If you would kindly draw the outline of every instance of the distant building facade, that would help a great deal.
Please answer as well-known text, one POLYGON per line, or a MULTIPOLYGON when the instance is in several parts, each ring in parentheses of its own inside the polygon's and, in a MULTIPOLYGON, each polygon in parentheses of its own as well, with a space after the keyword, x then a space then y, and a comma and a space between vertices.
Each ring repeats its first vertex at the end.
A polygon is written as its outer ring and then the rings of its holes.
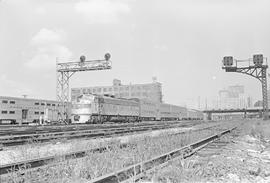
POLYGON ((152 83, 142 84, 128 84, 122 85, 121 80, 115 79, 113 81, 113 85, 111 86, 100 86, 90 87, 72 88, 71 91, 71 101, 74 101, 79 95, 92 93, 93 94, 98 94, 102 95, 106 94, 113 95, 116 97, 123 98, 132 98, 147 99, 156 102, 161 103, 162 101, 162 87, 161 83, 157 82, 155 77, 152 83))
POLYGON ((225 109, 232 109, 241 108, 252 107, 252 99, 249 97, 245 96, 244 86, 242 85, 232 85, 234 86, 230 86, 226 89, 220 90, 219 93, 218 108, 225 109))

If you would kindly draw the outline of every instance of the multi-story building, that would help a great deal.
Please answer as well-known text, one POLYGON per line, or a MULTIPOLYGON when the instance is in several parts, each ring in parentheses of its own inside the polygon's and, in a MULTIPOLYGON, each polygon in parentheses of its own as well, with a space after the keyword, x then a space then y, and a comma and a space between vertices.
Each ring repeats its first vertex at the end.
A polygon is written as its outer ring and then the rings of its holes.
POLYGON ((71 91, 71 101, 74 101, 79 95, 86 94, 90 94, 90 93, 95 94, 106 95, 104 94, 113 95, 116 97, 123 98, 134 98, 145 99, 156 102, 161 103, 162 101, 162 85, 154 79, 152 83, 142 84, 127 84, 123 85, 120 80, 116 79, 113 80, 113 85, 111 86, 100 86, 90 87, 72 88, 71 91))

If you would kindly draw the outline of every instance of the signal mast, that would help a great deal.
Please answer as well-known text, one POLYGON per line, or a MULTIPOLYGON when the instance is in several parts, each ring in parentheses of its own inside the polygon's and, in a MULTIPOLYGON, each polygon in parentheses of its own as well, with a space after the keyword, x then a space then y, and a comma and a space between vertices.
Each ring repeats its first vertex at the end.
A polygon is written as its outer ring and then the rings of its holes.
POLYGON ((83 54, 80 58, 80 62, 74 62, 56 63, 57 81, 56 92, 57 96, 57 100, 61 102, 61 105, 63 114, 60 114, 59 118, 61 119, 58 119, 67 123, 69 118, 69 113, 68 109, 69 101, 69 81, 72 76, 77 72, 87 71, 106 70, 112 69, 112 65, 110 60, 111 56, 108 52, 104 55, 104 59, 98 60, 90 60, 86 61, 86 58, 83 54))
POLYGON ((269 118, 268 111, 268 106, 267 85, 267 69, 268 67, 267 62, 267 58, 262 55, 263 54, 259 54, 257 55, 253 55, 253 58, 250 58, 246 60, 237 60, 232 58, 234 57, 230 56, 225 56, 223 59, 223 65, 222 69, 225 69, 226 72, 236 72, 249 75, 257 79, 261 82, 262 86, 263 109, 263 117, 265 120, 269 118))

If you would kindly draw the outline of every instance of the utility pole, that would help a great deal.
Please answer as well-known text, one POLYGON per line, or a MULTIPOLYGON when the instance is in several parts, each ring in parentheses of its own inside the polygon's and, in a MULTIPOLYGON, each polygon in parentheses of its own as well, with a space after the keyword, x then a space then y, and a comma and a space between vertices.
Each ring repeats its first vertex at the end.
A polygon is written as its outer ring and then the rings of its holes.
POLYGON ((267 85, 267 69, 268 67, 267 62, 267 58, 263 57, 263 55, 261 54, 256 54, 258 55, 253 55, 253 58, 250 58, 246 60, 237 60, 232 58, 234 57, 230 56, 225 56, 223 59, 223 65, 222 69, 225 69, 226 72, 236 72, 248 75, 253 77, 257 79, 261 82, 262 86, 263 109, 263 117, 266 121, 269 117, 268 112, 268 106, 267 85))
POLYGON ((90 60, 86 61, 86 57, 85 56, 81 56, 79 62, 76 62, 56 63, 57 81, 56 91, 57 95, 57 100, 61 102, 61 104, 63 115, 60 115, 59 118, 67 123, 69 119, 69 113, 68 108, 70 107, 69 104, 70 100, 69 99, 69 81, 72 76, 77 72, 87 71, 108 70, 112 68, 112 65, 110 60, 111 56, 109 53, 106 53, 103 60, 90 60))

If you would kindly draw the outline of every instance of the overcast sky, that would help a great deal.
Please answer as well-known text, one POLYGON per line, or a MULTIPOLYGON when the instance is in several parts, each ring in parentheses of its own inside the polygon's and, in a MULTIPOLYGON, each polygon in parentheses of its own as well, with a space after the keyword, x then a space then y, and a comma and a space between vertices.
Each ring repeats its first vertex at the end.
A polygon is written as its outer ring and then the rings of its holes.
POLYGON ((14 0, 0 0, 0 95, 13 96, 19 96, 26 94, 32 98, 56 99, 56 76, 55 65, 56 57, 63 61, 77 60, 81 55, 85 55, 87 59, 102 59, 105 52, 110 52, 112 56, 113 69, 109 71, 103 71, 76 73, 70 83, 71 87, 79 87, 105 85, 112 85, 113 78, 121 79, 123 83, 146 83, 152 82, 152 77, 156 76, 158 81, 162 83, 164 99, 167 103, 177 104, 183 104, 198 100, 199 95, 202 100, 206 98, 210 101, 216 97, 219 90, 233 84, 244 84, 247 93, 257 99, 261 98, 261 86, 258 81, 247 76, 235 73, 226 73, 221 68, 221 61, 224 55, 232 55, 239 60, 249 58, 256 53, 263 53, 265 57, 270 58, 270 0, 264 0, 136 0, 14 0))

